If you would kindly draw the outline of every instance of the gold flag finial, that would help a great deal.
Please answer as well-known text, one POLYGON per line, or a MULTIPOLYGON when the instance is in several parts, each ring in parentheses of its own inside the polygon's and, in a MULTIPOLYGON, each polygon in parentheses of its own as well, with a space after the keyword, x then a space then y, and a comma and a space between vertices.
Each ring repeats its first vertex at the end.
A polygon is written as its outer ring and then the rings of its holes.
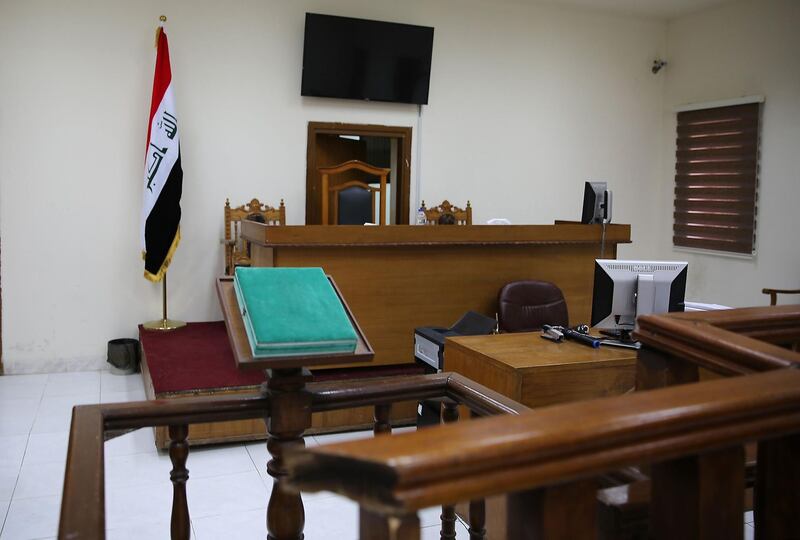
POLYGON ((164 15, 160 15, 159 19, 161 23, 156 29, 155 36, 155 48, 158 48, 158 45, 159 37, 163 29, 163 24, 167 21, 167 17, 164 15))

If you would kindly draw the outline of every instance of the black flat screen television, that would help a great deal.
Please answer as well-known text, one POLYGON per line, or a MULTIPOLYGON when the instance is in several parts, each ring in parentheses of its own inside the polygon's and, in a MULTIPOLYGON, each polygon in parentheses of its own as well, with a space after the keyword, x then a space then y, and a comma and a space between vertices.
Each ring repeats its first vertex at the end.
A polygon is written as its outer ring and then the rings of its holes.
POLYGON ((434 28, 427 27, 326 15, 306 13, 301 95, 309 96, 424 104, 428 101, 434 28))

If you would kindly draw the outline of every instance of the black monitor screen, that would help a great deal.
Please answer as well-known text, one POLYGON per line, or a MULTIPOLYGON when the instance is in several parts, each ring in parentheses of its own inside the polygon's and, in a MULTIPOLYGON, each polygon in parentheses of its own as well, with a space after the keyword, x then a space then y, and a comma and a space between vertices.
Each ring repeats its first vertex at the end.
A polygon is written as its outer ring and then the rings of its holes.
POLYGON ((605 195, 607 188, 606 182, 586 182, 585 185, 582 214, 581 222, 586 224, 603 223, 603 208, 606 203, 605 199, 605 195))
POLYGON ((434 28, 402 24, 307 13, 306 17, 301 95, 306 96, 328 97, 423 104, 428 103, 433 37, 434 28))

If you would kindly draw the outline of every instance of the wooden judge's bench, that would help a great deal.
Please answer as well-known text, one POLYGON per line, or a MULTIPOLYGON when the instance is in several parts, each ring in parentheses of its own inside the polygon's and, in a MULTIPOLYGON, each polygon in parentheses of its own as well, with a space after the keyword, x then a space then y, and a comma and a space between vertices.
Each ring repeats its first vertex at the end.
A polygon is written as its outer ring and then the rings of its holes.
MULTIPOLYGON (((322 267, 335 281, 374 350, 374 360, 367 365, 345 364, 314 367, 314 380, 335 380, 402 375, 415 369, 413 348, 413 329, 420 326, 449 326, 470 310, 494 317, 499 289, 511 281, 532 279, 550 281, 561 287, 568 305, 570 324, 589 323, 593 282, 593 260, 601 257, 601 225, 562 224, 548 225, 478 226, 271 226, 244 220, 241 235, 251 243, 251 259, 253 266, 298 267, 322 267)), ((258 372, 244 375, 237 370, 221 323, 196 323, 165 336, 139 332, 143 351, 143 375, 148 399, 180 399, 185 397, 256 392, 263 378, 258 372), (207 380, 202 384, 193 383, 201 373, 207 380), (189 345, 176 343, 178 337, 189 345)), ((266 437, 263 422, 248 420, 209 424, 192 424, 188 437, 192 445, 257 439, 266 437)), ((316 413, 308 433, 352 429, 372 425, 372 408, 316 413)), ((613 224, 606 228, 604 257, 615 258, 618 244, 630 242, 630 226, 613 224)), ((393 422, 411 423, 416 415, 415 403, 398 403, 392 410, 393 422)), ((156 429, 156 445, 164 449, 169 441, 165 427, 156 429)))
MULTIPOLYGON (((594 260, 601 257, 601 226, 576 224, 534 225, 415 226, 292 226, 272 227, 254 222, 243 222, 242 234, 252 245, 251 257, 254 266, 296 267, 319 266, 334 278, 375 350, 373 365, 413 363, 413 329, 420 326, 450 326, 469 309, 494 317, 499 289, 510 281, 533 279, 553 282, 561 288, 566 298, 571 324, 588 323, 590 318, 593 281, 594 260)), ((617 244, 630 242, 630 225, 607 225, 605 239, 605 258, 616 258, 617 244)))

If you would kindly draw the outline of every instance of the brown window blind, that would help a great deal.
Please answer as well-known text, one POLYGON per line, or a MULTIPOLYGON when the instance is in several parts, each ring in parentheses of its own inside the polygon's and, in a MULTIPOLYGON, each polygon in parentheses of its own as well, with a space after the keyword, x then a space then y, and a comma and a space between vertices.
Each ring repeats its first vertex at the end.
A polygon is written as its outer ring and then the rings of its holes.
POLYGON ((759 142, 760 103, 679 112, 677 116, 677 139, 673 244, 677 246, 750 254, 754 252, 757 198, 759 142))

